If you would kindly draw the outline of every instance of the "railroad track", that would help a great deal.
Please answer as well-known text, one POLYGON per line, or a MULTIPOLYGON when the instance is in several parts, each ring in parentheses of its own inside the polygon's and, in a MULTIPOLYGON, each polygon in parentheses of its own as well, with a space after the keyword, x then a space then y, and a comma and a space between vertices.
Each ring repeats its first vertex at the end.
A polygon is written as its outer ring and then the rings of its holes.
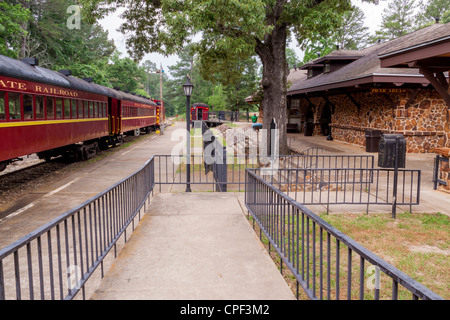
POLYGON ((52 160, 36 164, 10 172, 4 174, 0 176, 0 207, 14 200, 25 193, 35 189, 40 185, 49 181, 50 178, 54 176, 57 172, 74 163, 61 158, 57 158, 52 160))
MULTIPOLYGON (((3 172, 0 176, 0 212, 1 214, 2 208, 13 202, 21 196, 37 189, 41 185, 49 182, 55 178, 59 178, 62 173, 62 170, 69 169, 69 171, 71 166, 75 167, 77 164, 82 162, 62 157, 58 157, 47 161, 36 163, 36 160, 32 160, 34 164, 26 166, 26 163, 20 164, 20 168, 9 172, 3 172)), ((127 136, 123 139, 125 143, 132 142, 139 139, 139 137, 127 136)), ((110 151, 120 150, 118 148, 114 148, 98 152, 97 157, 110 151)))

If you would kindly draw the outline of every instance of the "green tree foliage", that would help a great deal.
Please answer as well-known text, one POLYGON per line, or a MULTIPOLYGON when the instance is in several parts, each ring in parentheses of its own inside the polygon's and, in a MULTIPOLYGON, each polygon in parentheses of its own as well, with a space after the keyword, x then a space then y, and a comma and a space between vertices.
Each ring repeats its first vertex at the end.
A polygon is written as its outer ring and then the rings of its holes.
POLYGON ((422 26, 426 26, 432 24, 436 22, 436 20, 442 23, 450 22, 450 0, 430 0, 425 2, 420 5, 420 11, 418 15, 419 24, 422 28, 422 26))
MULTIPOLYGON (((193 49, 193 45, 187 45, 179 55, 179 61, 174 65, 169 68, 172 78, 168 80, 165 89, 165 101, 169 101, 173 107, 174 114, 180 114, 184 115, 186 110, 186 98, 183 91, 182 86, 186 81, 186 77, 188 74, 195 85, 191 99, 192 103, 200 102, 208 104, 213 111, 224 110, 246 110, 249 105, 245 102, 245 98, 254 93, 260 81, 257 70, 259 65, 254 57, 241 62, 234 67, 240 68, 241 76, 226 84, 222 84, 220 79, 233 73, 217 74, 214 75, 212 70, 203 72, 207 75, 202 77, 201 64, 193 49)), ((220 72, 220 70, 215 71, 220 72)))
POLYGON ((110 84, 114 87, 120 88, 123 91, 130 92, 134 92, 138 89, 144 90, 144 84, 146 79, 146 75, 144 69, 139 67, 133 60, 128 57, 122 58, 120 57, 120 53, 116 51, 111 58, 111 62, 106 70, 106 75, 110 84))
POLYGON ((194 35, 202 38, 193 46, 202 65, 201 70, 209 70, 211 74, 220 76, 222 81, 232 82, 241 70, 235 67, 240 61, 245 61, 256 53, 263 64, 262 87, 264 93, 261 105, 264 112, 263 128, 268 128, 273 118, 279 124, 281 152, 287 152, 286 122, 286 96, 288 67, 286 57, 286 47, 289 30, 301 41, 318 33, 319 30, 329 30, 335 28, 341 14, 349 9, 350 0, 300 0, 296 1, 274 0, 242 0, 238 1, 218 0, 82 0, 85 10, 95 19, 120 6, 125 8, 123 16, 126 21, 120 29, 129 36, 127 42, 130 54, 137 58, 141 58, 145 52, 159 52, 164 54, 179 53, 187 43, 191 42, 194 35))
POLYGON ((361 49, 366 46, 369 36, 368 28, 364 24, 365 20, 365 16, 363 11, 359 8, 353 5, 351 10, 344 12, 341 18, 341 23, 339 27, 333 36, 336 40, 336 44, 338 45, 340 49, 351 50, 357 50, 361 49))
POLYGON ((39 1, 38 5, 32 6, 33 16, 34 17, 30 24, 30 34, 34 40, 39 42, 41 45, 30 52, 32 54, 43 51, 47 53, 46 63, 51 67, 55 66, 55 68, 66 67, 76 64, 95 65, 100 71, 116 48, 113 41, 108 39, 108 32, 103 30, 103 28, 97 24, 90 25, 81 20, 80 28, 75 28, 71 29, 67 26, 71 13, 67 13, 69 6, 76 4, 73 0, 47 0, 45 1, 39 1))
POLYGON ((449 23, 450 21, 450 10, 447 10, 443 15, 442 19, 442 23, 449 23))
POLYGON ((288 65, 290 69, 294 68, 295 66, 299 66, 301 65, 301 61, 300 60, 293 49, 287 48, 286 51, 286 57, 288 65))
POLYGON ((28 9, 19 4, 10 3, 6 2, 0 2, 0 54, 16 58, 18 57, 18 53, 20 49, 22 39, 27 35, 27 31, 23 24, 23 21, 28 21, 31 14, 28 9))
MULTIPOLYGON (((120 53, 116 52, 114 42, 108 38, 108 33, 97 23, 89 24, 81 20, 79 25, 74 28, 69 27, 68 22, 74 12, 69 8, 77 2, 73 0, 7 0, 0 3, 0 40, 0 53, 16 58, 37 57, 40 65, 57 71, 63 69, 71 69, 72 75, 80 78, 87 77, 92 77, 95 83, 111 87, 116 86, 128 91, 144 95, 148 95, 145 90, 146 76, 145 69, 129 58, 120 58, 120 53)), ((158 90, 152 90, 154 97, 159 97, 159 79, 157 85, 158 90)))
POLYGON ((359 8, 355 6, 351 6, 349 10, 344 12, 339 18, 338 25, 334 28, 327 31, 329 32, 319 31, 315 37, 303 41, 302 47, 305 51, 303 62, 304 64, 318 57, 326 55, 338 49, 343 50, 357 50, 363 48, 367 43, 369 36, 368 28, 364 26, 364 21, 365 17, 363 11, 359 8), (314 41, 310 39, 317 39, 314 41))

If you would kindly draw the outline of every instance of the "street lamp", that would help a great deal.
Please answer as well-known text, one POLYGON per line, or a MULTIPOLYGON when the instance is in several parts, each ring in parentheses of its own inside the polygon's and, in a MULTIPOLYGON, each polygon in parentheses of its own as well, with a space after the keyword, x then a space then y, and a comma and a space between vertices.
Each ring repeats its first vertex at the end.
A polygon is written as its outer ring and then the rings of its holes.
POLYGON ((191 97, 194 85, 190 82, 190 80, 189 76, 187 76, 187 80, 185 84, 183 86, 184 92, 187 99, 186 112, 186 133, 187 137, 186 142, 187 147, 186 174, 186 181, 187 183, 186 188, 186 192, 191 192, 190 185, 190 97, 191 97))

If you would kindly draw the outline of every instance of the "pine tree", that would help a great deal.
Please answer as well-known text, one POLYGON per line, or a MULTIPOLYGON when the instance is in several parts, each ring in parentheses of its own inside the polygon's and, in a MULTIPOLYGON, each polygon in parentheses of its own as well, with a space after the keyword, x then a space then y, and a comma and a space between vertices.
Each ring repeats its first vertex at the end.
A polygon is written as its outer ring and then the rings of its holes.
POLYGON ((394 0, 388 4, 388 8, 383 11, 381 28, 375 32, 375 35, 370 38, 369 42, 375 43, 379 40, 391 40, 402 36, 415 30, 416 28, 415 22, 416 18, 414 11, 417 6, 415 0, 394 0))
POLYGON ((421 27, 436 23, 437 20, 442 23, 446 23, 448 18, 446 18, 450 16, 450 0, 430 0, 420 5, 420 11, 418 17, 419 23, 421 27))

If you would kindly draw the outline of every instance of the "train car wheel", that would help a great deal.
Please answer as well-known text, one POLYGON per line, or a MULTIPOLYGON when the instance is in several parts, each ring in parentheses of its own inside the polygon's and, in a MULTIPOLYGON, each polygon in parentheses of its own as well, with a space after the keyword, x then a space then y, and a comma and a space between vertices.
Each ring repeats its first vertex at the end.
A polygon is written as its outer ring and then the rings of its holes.
POLYGON ((140 129, 135 129, 134 132, 134 136, 139 136, 140 134, 140 129))
POLYGON ((109 143, 109 142, 108 138, 104 138, 100 139, 98 144, 99 148, 99 149, 103 151, 108 149, 109 143))

